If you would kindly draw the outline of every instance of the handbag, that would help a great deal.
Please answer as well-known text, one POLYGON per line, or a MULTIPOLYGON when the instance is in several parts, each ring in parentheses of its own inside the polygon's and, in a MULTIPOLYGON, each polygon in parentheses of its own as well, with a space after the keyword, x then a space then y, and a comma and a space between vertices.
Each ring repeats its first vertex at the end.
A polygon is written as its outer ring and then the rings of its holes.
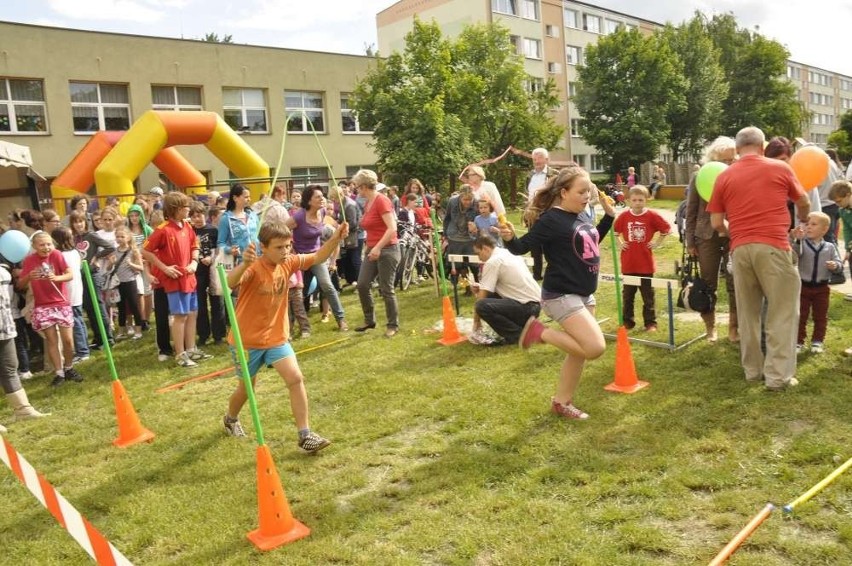
POLYGON ((840 269, 836 271, 830 272, 828 283, 830 285, 840 285, 846 283, 846 277, 843 269, 844 267, 844 263, 841 263, 840 269))
POLYGON ((677 306, 684 309, 704 314, 713 310, 715 306, 716 298, 715 293, 699 275, 698 271, 698 258, 694 256, 689 256, 683 269, 682 288, 678 295, 677 306))

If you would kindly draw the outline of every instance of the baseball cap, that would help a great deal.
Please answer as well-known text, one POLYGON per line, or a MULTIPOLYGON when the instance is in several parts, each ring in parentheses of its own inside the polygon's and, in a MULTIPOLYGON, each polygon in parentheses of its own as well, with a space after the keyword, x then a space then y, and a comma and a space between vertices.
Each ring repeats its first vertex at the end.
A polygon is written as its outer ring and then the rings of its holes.
POLYGON ((380 182, 376 184, 376 190, 380 192, 386 190, 388 186, 383 183, 380 182))
POLYGON ((162 188, 158 186, 155 186, 150 189, 149 188, 149 193, 158 195, 162 197, 164 193, 162 188))

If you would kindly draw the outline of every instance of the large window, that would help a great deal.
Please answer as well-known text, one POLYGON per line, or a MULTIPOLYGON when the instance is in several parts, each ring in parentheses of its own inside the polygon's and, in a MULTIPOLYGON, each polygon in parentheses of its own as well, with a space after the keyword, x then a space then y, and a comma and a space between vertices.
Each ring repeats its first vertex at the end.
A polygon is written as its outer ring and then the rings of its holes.
POLYGON ((537 20, 539 19, 538 8, 538 0, 520 0, 521 16, 526 19, 537 20))
POLYGON ((309 133, 314 132, 325 133, 323 101, 323 93, 315 92, 285 91, 285 112, 288 118, 287 127, 288 132, 296 132, 309 133))
POLYGON ((263 89, 251 89, 223 88, 223 109, 225 122, 237 132, 268 133, 266 103, 263 89))
POLYGON ((518 15, 517 8, 517 4, 516 0, 492 0, 492 10, 499 13, 511 15, 515 16, 518 15))
POLYGON ((70 82, 70 90, 73 124, 75 133, 89 133, 101 130, 120 131, 130 129, 130 111, 128 89, 126 84, 117 84, 70 82))
POLYGON ((293 188, 302 189, 309 185, 316 184, 324 187, 328 187, 330 177, 328 167, 291 167, 291 175, 293 178, 293 188))
POLYGON ((16 134, 29 133, 47 133, 46 105, 44 99, 43 81, 31 79, 18 79, 0 78, 0 132, 16 134))
POLYGON ((595 172, 599 172, 604 170, 603 160, 601 155, 597 154, 591 154, 590 159, 590 171, 595 172))
POLYGON ((584 17, 585 25, 585 29, 590 32, 597 33, 601 33, 601 19, 599 16, 595 16, 586 14, 584 17))
POLYGON ((152 85, 152 107, 156 110, 187 111, 198 111, 202 110, 201 87, 193 87, 165 85, 152 85))
POLYGON ((362 128, 357 116, 351 106, 351 94, 347 93, 341 93, 340 101, 341 111, 342 131, 345 133, 371 132, 366 128, 362 128))
POLYGON ((573 28, 577 29, 579 28, 578 21, 579 23, 578 15, 578 11, 566 8, 563 10, 564 16, 564 23, 565 27, 573 28))
POLYGON ((576 46, 566 45, 566 57, 568 65, 577 65, 581 64, 581 48, 576 46))
MULTIPOLYGON (((620 24, 620 22, 613 20, 605 19, 605 32, 608 34, 614 33, 617 29, 620 24)), ((594 162, 594 155, 592 159, 594 162)))
POLYGON ((570 120, 570 131, 571 137, 581 137, 581 124, 582 120, 574 118, 570 120))
POLYGON ((524 57, 532 59, 541 59, 541 44, 540 40, 528 38, 524 38, 523 41, 524 57))

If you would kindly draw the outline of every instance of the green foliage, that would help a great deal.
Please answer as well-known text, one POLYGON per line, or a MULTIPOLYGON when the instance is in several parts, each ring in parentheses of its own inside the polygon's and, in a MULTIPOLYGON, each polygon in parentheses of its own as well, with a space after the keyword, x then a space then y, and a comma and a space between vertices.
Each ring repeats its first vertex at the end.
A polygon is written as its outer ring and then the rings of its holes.
POLYGON ((213 32, 205 33, 205 36, 200 41, 215 43, 226 43, 230 44, 234 42, 231 34, 224 35, 221 39, 217 33, 213 32))
POLYGON ((786 63, 790 53, 779 43, 739 27, 732 13, 714 15, 706 24, 707 33, 720 53, 720 61, 729 85, 729 91, 722 106, 722 115, 718 130, 710 135, 731 135, 746 126, 756 126, 761 128, 768 137, 782 135, 791 139, 801 134, 806 114, 803 106, 796 97, 795 87, 786 78, 786 63))
POLYGON ((466 27, 456 40, 445 39, 437 23, 424 23, 415 18, 412 30, 406 37, 404 53, 393 53, 385 60, 377 59, 375 67, 356 85, 353 105, 361 123, 373 130, 379 167, 392 182, 401 183, 411 177, 417 177, 432 186, 445 186, 449 174, 456 173, 469 163, 501 153, 511 144, 521 147, 555 147, 561 135, 561 128, 554 123, 551 113, 558 105, 555 86, 551 81, 541 84, 536 92, 530 94, 524 86, 531 80, 524 70, 522 58, 515 53, 507 29, 497 25, 476 25, 466 27))
POLYGON ((828 135, 827 144, 829 147, 833 147, 837 149, 840 159, 847 162, 852 156, 852 140, 846 130, 836 130, 828 135))
POLYGON ((685 93, 686 82, 683 76, 683 65, 662 36, 644 36, 637 30, 627 31, 620 27, 616 32, 603 37, 594 45, 589 45, 586 51, 585 64, 578 68, 579 81, 575 103, 583 119, 583 136, 602 153, 613 171, 632 164, 637 166, 656 157, 660 146, 668 141, 671 129, 668 120, 670 114, 681 112, 686 108, 685 93))
POLYGON ((682 153, 694 157, 699 154, 710 132, 718 130, 721 117, 721 105, 728 92, 728 86, 719 59, 719 54, 705 31, 702 17, 697 13, 692 19, 675 28, 669 24, 661 33, 662 40, 668 43, 681 60, 685 81, 685 105, 673 107, 669 112, 668 119, 671 129, 668 145, 675 163, 682 153))

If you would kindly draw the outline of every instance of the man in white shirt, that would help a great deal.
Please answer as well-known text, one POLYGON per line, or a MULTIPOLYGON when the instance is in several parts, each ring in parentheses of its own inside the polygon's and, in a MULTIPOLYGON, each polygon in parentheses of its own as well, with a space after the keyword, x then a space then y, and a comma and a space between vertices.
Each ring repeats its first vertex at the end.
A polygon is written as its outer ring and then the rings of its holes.
POLYGON ((523 258, 514 255, 504 248, 498 247, 492 236, 484 235, 477 238, 473 245, 474 250, 482 263, 477 300, 474 308, 473 327, 475 332, 481 331, 481 324, 484 320, 503 339, 505 344, 517 344, 523 328, 530 317, 538 317, 540 310, 540 288, 530 273, 523 258))
MULTIPOLYGON (((526 185, 528 202, 532 202, 535 195, 539 190, 543 188, 549 178, 555 176, 559 171, 549 166, 549 153, 547 149, 540 147, 532 150, 532 158, 534 169, 526 176, 526 185)), ((533 275, 535 280, 541 280, 543 272, 543 254, 541 248, 531 250, 531 255, 534 261, 533 270, 533 275)))

